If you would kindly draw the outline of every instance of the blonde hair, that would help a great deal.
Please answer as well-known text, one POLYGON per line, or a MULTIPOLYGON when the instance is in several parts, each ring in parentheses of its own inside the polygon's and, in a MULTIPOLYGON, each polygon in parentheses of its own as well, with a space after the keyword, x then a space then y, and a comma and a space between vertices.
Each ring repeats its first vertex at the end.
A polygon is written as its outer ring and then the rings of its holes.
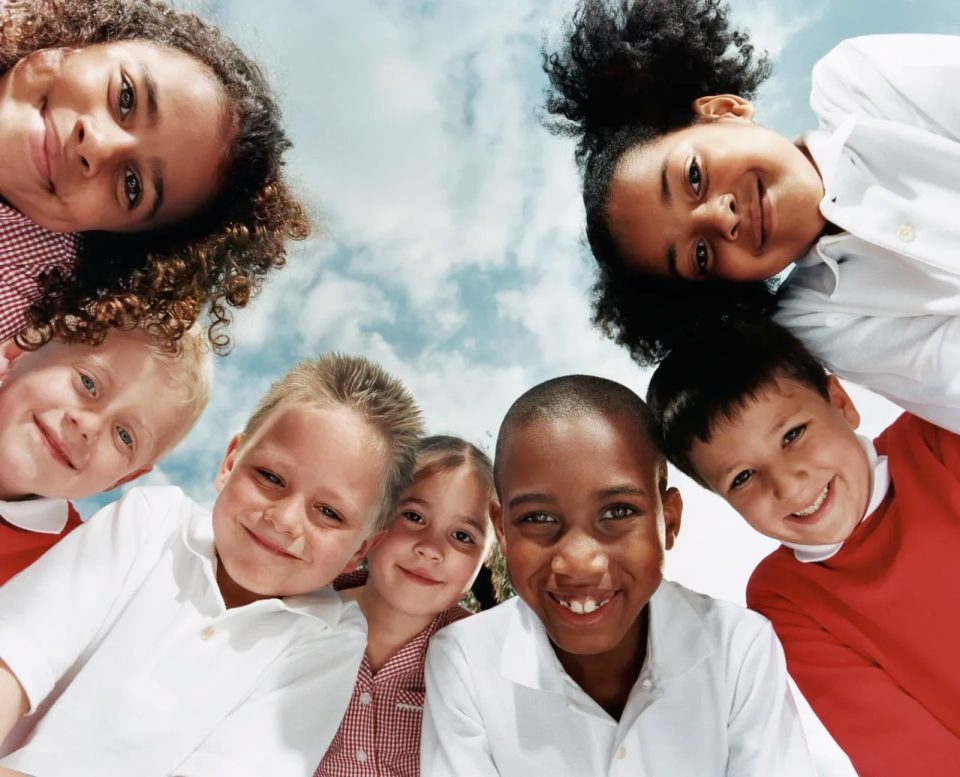
POLYGON ((390 454, 391 463, 382 484, 380 509, 375 530, 383 529, 389 524, 400 495, 410 482, 414 469, 417 449, 423 430, 421 413, 412 396, 402 383, 390 375, 377 364, 365 358, 332 353, 313 359, 305 359, 292 368, 280 379, 272 384, 247 421, 242 436, 249 439, 281 404, 300 401, 320 403, 353 410, 378 432, 390 454))

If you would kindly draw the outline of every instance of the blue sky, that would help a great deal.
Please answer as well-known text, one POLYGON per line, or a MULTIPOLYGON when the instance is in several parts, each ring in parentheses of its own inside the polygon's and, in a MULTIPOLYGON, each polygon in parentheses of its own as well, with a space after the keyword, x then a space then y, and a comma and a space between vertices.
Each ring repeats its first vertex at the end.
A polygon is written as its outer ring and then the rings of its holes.
MULTIPOLYGON (((293 247, 288 267, 271 279, 260 298, 237 316, 234 353, 217 363, 214 400, 196 429, 147 481, 178 484, 203 502, 213 502, 212 479, 227 442, 267 384, 298 358, 331 350, 366 354, 406 380, 421 402, 431 431, 458 433, 490 448, 504 410, 523 390, 548 377, 579 371, 617 379, 643 394, 649 376, 590 328, 586 292, 592 280, 592 260, 581 243, 582 213, 570 140, 550 136, 538 123, 537 112, 544 83, 537 50, 544 35, 553 35, 572 4, 567 0, 274 0, 210 0, 185 4, 218 23, 261 61, 280 95, 294 148, 288 157, 288 171, 320 228, 308 243, 293 247)), ((791 137, 814 125, 807 101, 811 65, 842 38, 870 32, 960 32, 956 0, 735 0, 732 14, 774 58, 775 72, 758 97, 759 120, 791 137)), ((720 500, 676 474, 686 505, 678 546, 668 556, 668 576, 704 592, 742 602, 745 580, 772 543, 754 534, 720 500)), ((866 434, 875 434, 896 416, 889 403, 857 390, 866 434)))

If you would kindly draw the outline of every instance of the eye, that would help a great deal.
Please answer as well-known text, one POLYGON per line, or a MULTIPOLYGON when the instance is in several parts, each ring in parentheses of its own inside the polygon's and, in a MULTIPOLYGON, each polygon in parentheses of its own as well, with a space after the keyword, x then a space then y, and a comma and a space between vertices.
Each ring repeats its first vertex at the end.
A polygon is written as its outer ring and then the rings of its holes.
POLYGON ((142 193, 142 185, 139 176, 129 168, 125 168, 123 172, 123 194, 129 210, 133 210, 140 201, 142 193))
POLYGON ((700 169, 696 160, 695 159, 691 161, 687 174, 688 176, 688 181, 693 192, 696 196, 700 194, 701 182, 702 178, 700 169))
POLYGON ((256 471, 259 477, 271 485, 282 487, 284 483, 283 479, 271 471, 263 468, 257 468, 256 471))
POLYGON ((323 517, 341 524, 343 521, 342 517, 334 510, 328 506, 320 504, 321 505, 316 505, 316 509, 323 517))
POLYGON ((694 257, 696 268, 696 272, 700 275, 707 275, 709 268, 709 252, 706 242, 702 239, 698 239, 695 246, 694 257))
POLYGON ((631 517, 637 514, 636 509, 628 505, 612 505, 604 510, 600 517, 603 519, 622 519, 631 517))
POLYGON ((119 114, 122 120, 125 120, 129 114, 133 111, 136 105, 136 94, 133 86, 125 74, 122 74, 120 87, 117 96, 117 101, 119 114))
POLYGON ((806 424, 801 424, 790 429, 783 437, 784 443, 789 445, 794 442, 802 436, 806 428, 806 424))
POLYGON ((90 375, 80 372, 79 375, 80 382, 84 390, 92 396, 97 396, 96 382, 90 375))
POLYGON ((422 525, 425 523, 424 518, 419 514, 413 511, 401 511, 401 516, 407 521, 415 524, 422 525))
POLYGON ((121 426, 117 426, 115 429, 117 436, 121 443, 126 447, 132 449, 134 445, 134 439, 130 432, 121 426))
POLYGON ((754 471, 750 469, 746 469, 736 475, 731 482, 730 486, 730 490, 734 490, 740 488, 748 482, 754 471))
POLYGON ((517 521, 518 524, 528 524, 543 525, 557 522, 557 520, 552 514, 541 512, 535 512, 522 515, 517 521))
POLYGON ((473 538, 468 532, 461 530, 454 530, 451 535, 457 542, 464 544, 475 544, 475 540, 473 538))

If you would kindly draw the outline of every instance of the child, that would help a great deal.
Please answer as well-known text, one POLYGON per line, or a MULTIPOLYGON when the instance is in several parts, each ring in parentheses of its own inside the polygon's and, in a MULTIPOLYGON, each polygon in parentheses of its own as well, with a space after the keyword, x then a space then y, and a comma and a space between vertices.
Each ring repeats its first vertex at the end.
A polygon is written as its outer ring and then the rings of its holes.
POLYGON ((568 376, 541 383, 513 403, 499 431, 494 471, 501 508, 494 510, 494 525, 517 599, 450 626, 434 637, 427 658, 421 770, 424 775, 567 775, 662 774, 680 777, 814 774, 789 688, 782 652, 767 621, 734 605, 710 599, 662 579, 665 548, 673 547, 680 525, 682 503, 678 490, 666 486, 666 463, 652 445, 649 412, 637 395, 617 383, 589 376, 568 376))
POLYGON ((405 491, 386 535, 367 555, 369 573, 358 572, 336 581, 344 599, 358 603, 368 622, 368 643, 348 710, 331 745, 316 772, 316 777, 397 775, 415 777, 419 774, 421 721, 424 698, 424 662, 428 643, 439 629, 472 613, 457 604, 471 585, 494 540, 489 516, 494 495, 492 466, 487 456, 471 444, 457 437, 439 436, 426 438, 419 447, 412 484, 405 491))
POLYGON ((600 268, 594 320, 644 364, 659 361, 685 332, 723 319, 772 315, 796 334, 833 373, 865 385, 927 420, 960 432, 960 383, 954 366, 960 358, 960 266, 954 258, 960 239, 960 200, 955 183, 960 174, 960 112, 952 86, 960 69, 960 38, 929 35, 875 36, 844 41, 814 67, 811 103, 821 127, 794 142, 754 123, 755 110, 748 101, 769 73, 768 59, 756 56, 746 34, 729 26, 726 7, 715 0, 585 0, 572 20, 566 45, 544 61, 553 86, 547 104, 563 131, 578 136, 589 242, 600 268), (798 264, 776 295, 770 280, 796 260, 798 264))
POLYGON ((334 355, 299 364, 267 392, 241 433, 230 441, 215 481, 219 493, 211 514, 173 487, 136 489, 103 510, 0 592, 0 736, 29 708, 30 718, 5 744, 20 748, 1 761, 8 768, 37 775, 268 775, 279 777, 309 774, 329 745, 346 708, 366 641, 363 617, 353 604, 344 605, 328 585, 342 570, 356 567, 384 526, 410 476, 421 426, 419 411, 402 385, 365 359, 334 355), (71 591, 70 607, 63 607, 63 590, 71 591))
POLYGON ((954 561, 960 542, 960 438, 906 413, 873 443, 854 434, 860 417, 847 394, 790 333, 768 322, 708 330, 668 355, 651 380, 648 399, 661 424, 665 450, 674 464, 727 500, 757 530, 784 543, 755 570, 747 589, 747 604, 770 618, 783 644, 790 671, 804 695, 862 777, 955 775, 960 761, 960 673, 957 669, 960 631, 950 614, 960 603, 960 589, 954 561))
POLYGON ((218 349, 229 342, 219 330, 227 321, 224 302, 241 308, 256 291, 263 274, 284 264, 286 238, 306 236, 306 219, 281 179, 282 153, 290 145, 279 124, 279 111, 258 66, 215 28, 158 0, 10 0, 0 5, 0 291, 0 340, 14 336, 28 323, 37 324, 41 342, 53 336, 96 344, 111 325, 148 324, 167 345, 179 338, 207 307, 212 316, 211 337, 218 349))
POLYGON ((210 392, 209 359, 196 331, 191 331, 180 342, 179 356, 160 346, 142 330, 112 330, 100 346, 51 342, 34 352, 24 352, 11 341, 0 344, 0 585, 29 565, 79 524, 79 517, 68 500, 86 498, 129 481, 146 472, 188 432, 205 407, 210 392))

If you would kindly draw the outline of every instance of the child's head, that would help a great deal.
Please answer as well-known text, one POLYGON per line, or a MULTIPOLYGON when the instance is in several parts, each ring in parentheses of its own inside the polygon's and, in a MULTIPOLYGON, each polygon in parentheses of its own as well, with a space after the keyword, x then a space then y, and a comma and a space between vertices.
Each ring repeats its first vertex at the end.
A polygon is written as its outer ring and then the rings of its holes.
POLYGON ((757 57, 745 34, 729 25, 726 6, 715 0, 584 0, 569 23, 566 46, 543 61, 552 86, 546 106, 556 117, 557 130, 578 137, 577 157, 582 167, 588 239, 599 266, 594 320, 643 363, 659 360, 677 336, 697 322, 715 320, 725 313, 768 310, 772 296, 765 282, 803 254, 823 230, 824 221, 817 206, 824 193, 820 176, 810 159, 787 138, 754 123, 754 109, 748 102, 771 69, 765 56, 757 57))
POLYGON ((550 380, 529 390, 512 405, 501 426, 496 447, 495 473, 500 509, 494 512, 494 523, 513 588, 541 619, 553 643, 564 653, 584 655, 606 653, 627 639, 638 639, 639 616, 663 578, 664 550, 672 547, 679 529, 682 506, 679 491, 666 486, 666 462, 652 440, 653 420, 644 402, 625 386, 598 377, 575 375, 550 380))
POLYGON ((325 586, 344 570, 355 568, 392 516, 396 504, 411 475, 422 429, 420 412, 403 384, 366 359, 335 354, 301 362, 268 389, 242 431, 231 440, 216 480, 219 495, 213 508, 215 543, 221 563, 221 590, 230 589, 235 600, 301 594, 325 586))
POLYGON ((674 465, 727 500, 755 530, 781 541, 809 545, 832 544, 844 540, 864 515, 869 497, 871 475, 866 454, 854 431, 860 420, 856 409, 836 377, 830 376, 793 335, 770 321, 708 328, 675 348, 659 367, 650 382, 647 399, 659 422, 662 448, 674 465))
POLYGON ((243 306, 265 272, 284 263, 284 238, 305 235, 307 222, 280 178, 283 152, 290 145, 281 128, 279 110, 259 67, 213 26, 157 0, 13 0, 5 5, 0 51, 0 195, 34 222, 56 231, 84 232, 74 273, 47 279, 45 301, 35 310, 35 323, 52 325, 47 332, 90 341, 124 317, 160 323, 171 341, 188 329, 204 304, 211 303, 216 323, 223 318, 222 303, 243 306))
POLYGON ((159 346, 146 332, 138 330, 112 330, 100 346, 51 342, 36 351, 23 351, 10 340, 0 346, 0 499, 9 500, 34 496, 76 499, 89 497, 145 473, 188 432, 206 405, 210 389, 209 353, 194 330, 181 340, 178 354, 159 346))
POLYGON ((424 439, 419 447, 412 481, 403 493, 392 520, 383 538, 368 554, 370 580, 380 597, 392 604, 396 610, 413 615, 435 614, 455 605, 469 589, 493 546, 494 534, 491 522, 491 506, 495 499, 492 465, 487 455, 469 442, 453 436, 433 436, 424 439))

